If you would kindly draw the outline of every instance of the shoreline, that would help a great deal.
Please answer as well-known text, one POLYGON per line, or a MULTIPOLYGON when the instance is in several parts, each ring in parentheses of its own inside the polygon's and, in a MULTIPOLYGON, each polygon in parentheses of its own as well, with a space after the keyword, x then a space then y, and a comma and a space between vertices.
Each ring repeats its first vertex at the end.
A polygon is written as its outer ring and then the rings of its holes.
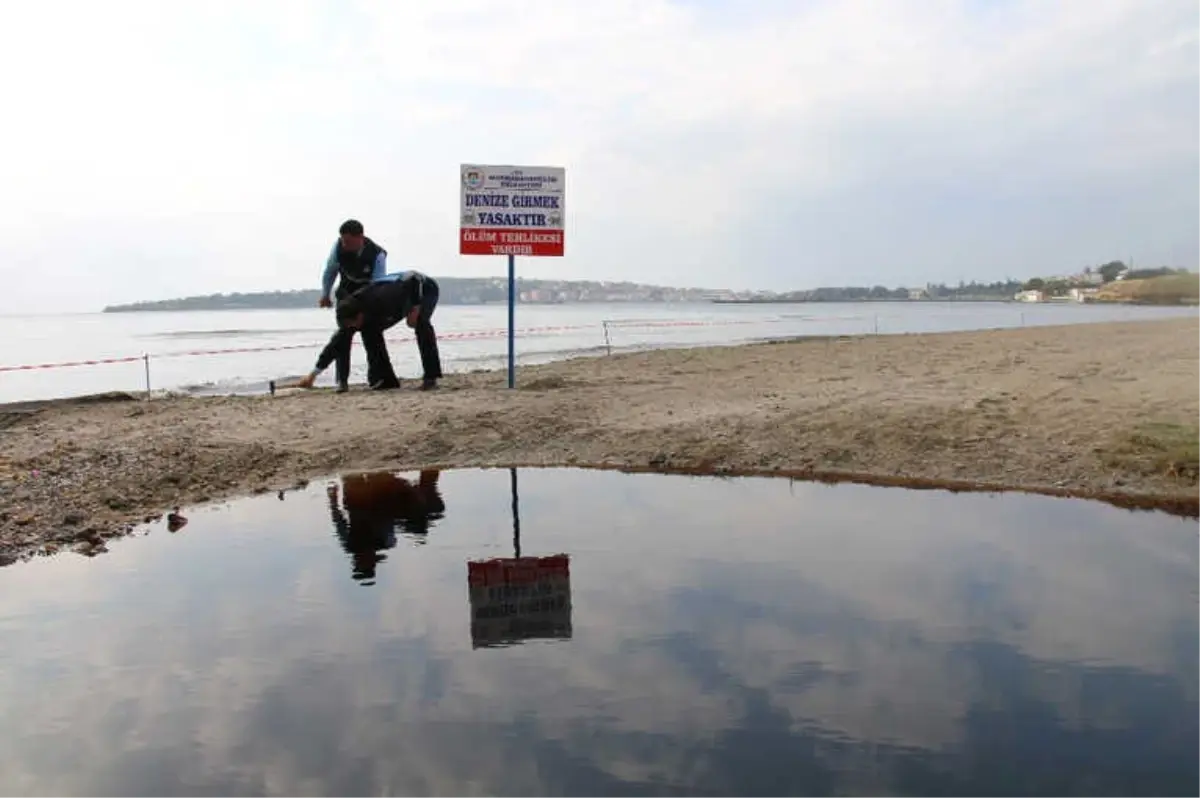
POLYGON ((1131 509, 1154 509, 1197 518, 1196 429, 1200 406, 1200 321, 1186 318, 961 332, 834 337, 624 353, 519 367, 516 391, 504 388, 505 370, 449 375, 438 392, 283 391, 274 396, 171 396, 150 400, 123 393, 0 405, 0 563, 63 550, 103 551, 103 542, 174 509, 292 488, 347 471, 426 468, 593 467, 630 471, 778 477, 956 491, 1019 492, 1098 500, 1131 509))

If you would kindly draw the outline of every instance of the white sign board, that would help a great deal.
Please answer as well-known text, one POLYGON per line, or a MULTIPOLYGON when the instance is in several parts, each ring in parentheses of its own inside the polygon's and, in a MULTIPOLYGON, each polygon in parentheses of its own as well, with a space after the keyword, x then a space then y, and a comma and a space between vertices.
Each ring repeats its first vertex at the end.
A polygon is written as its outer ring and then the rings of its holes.
POLYGON ((475 255, 560 256, 564 255, 565 215, 565 169, 558 167, 529 167, 463 164, 461 168, 460 191, 460 254, 475 255))

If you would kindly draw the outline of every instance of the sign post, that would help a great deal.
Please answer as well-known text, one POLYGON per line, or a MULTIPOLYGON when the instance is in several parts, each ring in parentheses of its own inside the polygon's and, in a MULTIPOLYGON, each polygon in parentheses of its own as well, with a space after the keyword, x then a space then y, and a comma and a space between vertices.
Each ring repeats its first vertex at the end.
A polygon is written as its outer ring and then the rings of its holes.
POLYGON ((507 383, 509 389, 513 389, 515 385, 515 306, 516 302, 515 255, 511 253, 507 255, 507 304, 507 383))
POLYGON ((561 257, 564 253, 565 219, 565 170, 560 167, 530 167, 462 164, 460 168, 460 255, 506 255, 508 259, 508 388, 515 388, 515 318, 516 290, 515 259, 517 255, 537 257, 561 257))

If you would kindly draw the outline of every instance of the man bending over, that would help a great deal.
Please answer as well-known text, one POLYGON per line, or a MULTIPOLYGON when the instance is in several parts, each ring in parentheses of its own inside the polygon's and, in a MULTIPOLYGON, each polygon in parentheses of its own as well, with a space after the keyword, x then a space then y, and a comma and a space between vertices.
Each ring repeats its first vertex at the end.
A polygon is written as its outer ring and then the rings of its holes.
MULTIPOLYGON (((334 337, 359 330, 367 355, 369 372, 373 375, 372 390, 387 390, 400 387, 393 369, 383 333, 403 319, 414 330, 423 369, 422 390, 434 390, 442 373, 436 334, 430 321, 438 301, 439 287, 434 279, 414 270, 387 275, 339 301, 336 310, 339 328, 334 337)), ((300 381, 300 387, 311 388, 317 376, 333 361, 329 346, 317 360, 316 368, 300 381)))

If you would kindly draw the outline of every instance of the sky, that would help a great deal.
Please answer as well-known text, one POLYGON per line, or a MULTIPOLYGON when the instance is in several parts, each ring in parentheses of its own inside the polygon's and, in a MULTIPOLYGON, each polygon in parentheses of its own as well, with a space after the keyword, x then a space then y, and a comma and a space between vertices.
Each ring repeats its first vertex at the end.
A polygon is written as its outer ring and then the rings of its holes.
POLYGON ((783 290, 830 285, 912 285, 1067 273, 1115 259, 1196 269, 1200 247, 1200 11, 1195 0, 827 0, 505 0, 329 0, 43 2, 0 4, 0 101, 5 109, 0 153, 0 312, 93 310, 110 303, 220 292, 315 288, 340 222, 353 216, 390 252, 391 265, 437 275, 502 276, 503 257, 458 255, 459 166, 464 163, 563 166, 567 174, 566 256, 518 259, 524 277, 622 280, 695 287, 783 290))

